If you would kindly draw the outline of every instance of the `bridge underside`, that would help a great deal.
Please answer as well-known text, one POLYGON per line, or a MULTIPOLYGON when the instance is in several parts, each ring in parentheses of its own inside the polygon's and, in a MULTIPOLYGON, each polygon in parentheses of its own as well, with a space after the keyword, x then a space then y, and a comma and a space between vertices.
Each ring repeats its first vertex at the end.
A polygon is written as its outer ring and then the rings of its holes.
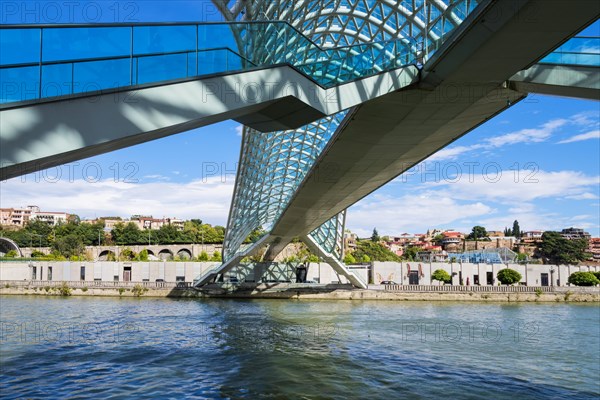
MULTIPOLYGON (((586 0, 517 0, 513 1, 473 0, 391 2, 386 0, 328 0, 324 1, 260 0, 213 0, 228 20, 262 18, 287 21, 296 31, 279 22, 230 26, 239 52, 252 68, 190 78, 186 70, 184 79, 134 87, 134 67, 149 58, 168 54, 134 53, 134 39, 145 27, 131 27, 131 47, 126 58, 130 88, 41 100, 43 60, 39 59, 39 100, 0 106, 0 180, 229 119, 245 124, 240 163, 225 239, 223 265, 198 279, 198 286, 211 281, 247 257, 264 252, 263 260, 271 260, 295 237, 300 237, 308 247, 358 287, 366 286, 342 264, 345 209, 427 157, 524 98, 530 92, 599 99, 598 65, 554 65, 543 62, 544 57, 600 16, 600 4, 586 0), (249 247, 242 244, 251 232, 262 225, 268 233, 249 247)), ((199 54, 198 43, 202 26, 189 26, 187 56, 195 57, 195 73, 199 73, 199 54)), ((71 70, 89 60, 71 60, 71 70)), ((15 65, 0 65, 7 70, 25 68, 15 65)))
POLYGON ((277 66, 269 68, 149 87, 143 87, 103 94, 94 93, 51 100, 27 102, 16 106, 9 104, 0 108, 0 129, 2 133, 0 151, 0 180, 6 179, 164 137, 230 119, 236 120, 259 131, 297 128, 309 122, 354 106, 362 102, 401 88, 415 82, 418 70, 412 66, 397 69, 330 88, 323 88, 289 66, 277 66))
MULTIPOLYGON (((593 100, 600 100, 600 80, 598 74, 598 67, 589 66, 569 65, 537 64, 526 70, 518 72, 517 74, 510 78, 510 88, 523 93, 532 93, 593 100)), ((598 57, 600 61, 600 53, 598 57)))
MULTIPOLYGON (((465 26, 461 25, 424 66, 418 83, 360 105, 350 110, 336 126, 335 132, 289 199, 270 230, 265 259, 271 259, 295 237, 301 237, 308 244, 314 244, 310 237, 321 225, 416 164, 524 98, 530 92, 598 99, 598 67, 573 69, 535 65, 542 57, 598 18, 598 6, 591 10, 587 1, 581 0, 564 9, 566 4, 556 1, 486 2, 465 26), (522 15, 535 15, 535 19, 524 19, 522 15)), ((235 229, 236 218, 234 206, 230 215, 230 229, 235 229)), ((238 176, 236 191, 247 184, 238 176)))

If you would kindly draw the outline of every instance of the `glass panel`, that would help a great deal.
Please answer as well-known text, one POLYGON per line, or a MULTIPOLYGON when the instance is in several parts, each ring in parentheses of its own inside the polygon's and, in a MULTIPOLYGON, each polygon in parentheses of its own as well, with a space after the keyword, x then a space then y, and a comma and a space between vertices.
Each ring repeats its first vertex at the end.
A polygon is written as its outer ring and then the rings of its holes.
POLYGON ((196 27, 192 25, 188 26, 136 26, 134 29, 134 54, 149 54, 170 52, 179 51, 188 51, 196 49, 196 27))
POLYGON ((71 94, 72 92, 71 88, 72 84, 72 70, 73 64, 69 63, 65 64, 43 65, 42 70, 42 98, 59 96, 71 94))
POLYGON ((25 67, 5 68, 0 70, 1 83, 0 88, 0 102, 3 103, 30 100, 39 98, 39 67, 34 66, 32 67, 25 67))
POLYGON ((187 70, 188 74, 187 75, 188 77, 192 77, 198 75, 197 66, 197 57, 196 52, 189 52, 191 53, 186 53, 188 54, 187 63, 187 70))
POLYGON ((40 49, 40 29, 0 29, 0 65, 5 65, 31 63, 39 63, 40 49))
POLYGON ((243 69, 243 65, 241 57, 235 53, 231 52, 232 51, 227 51, 227 69, 228 71, 241 70, 243 69))
POLYGON ((238 27, 246 25, 244 24, 207 24, 207 25, 198 25, 198 48, 201 49, 229 48, 233 49, 237 49, 238 45, 232 30, 232 27, 238 27))
POLYGON ((203 75, 221 72, 226 71, 227 57, 228 50, 211 50, 207 51, 202 51, 198 53, 199 63, 199 75, 203 75))
POLYGON ((138 62, 137 83, 140 84, 170 80, 175 79, 184 78, 188 76, 187 66, 188 68, 187 53, 181 53, 179 54, 139 57, 138 62))
POLYGON ((556 50, 539 62, 543 63, 556 64, 571 65, 600 66, 600 38, 596 37, 574 37, 568 41, 556 50))
POLYGON ((91 27, 89 28, 45 28, 43 32, 43 61, 54 61, 99 58, 126 56, 130 56, 131 36, 131 27, 91 27))
POLYGON ((130 62, 129 58, 114 60, 83 62, 75 63, 74 68, 74 93, 81 93, 113 88, 128 86, 130 85, 130 62))

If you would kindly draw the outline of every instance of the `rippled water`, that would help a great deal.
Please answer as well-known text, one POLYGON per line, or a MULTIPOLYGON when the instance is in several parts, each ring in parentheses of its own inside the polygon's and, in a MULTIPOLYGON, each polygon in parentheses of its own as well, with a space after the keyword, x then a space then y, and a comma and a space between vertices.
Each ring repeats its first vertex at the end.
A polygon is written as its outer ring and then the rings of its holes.
POLYGON ((600 394, 600 307, 564 304, 503 304, 257 300, 198 300, 101 298, 7 297, 0 297, 1 315, 0 360, 1 364, 0 391, 2 398, 217 398, 280 399, 287 398, 388 399, 417 398, 518 399, 561 398, 597 399, 600 394))

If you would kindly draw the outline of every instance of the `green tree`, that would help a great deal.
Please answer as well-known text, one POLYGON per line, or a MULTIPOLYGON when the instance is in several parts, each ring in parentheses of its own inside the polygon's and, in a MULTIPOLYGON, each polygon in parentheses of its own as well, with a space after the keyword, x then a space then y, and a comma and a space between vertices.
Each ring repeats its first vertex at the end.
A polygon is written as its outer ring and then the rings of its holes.
POLYGON ((209 257, 207 253, 204 251, 202 251, 198 257, 198 260, 201 261, 209 261, 209 257))
POLYGON ((120 223, 115 224, 111 232, 111 236, 114 243, 118 245, 128 245, 143 244, 147 243, 147 238, 144 232, 142 232, 136 224, 132 222, 126 224, 120 223))
POLYGON ((67 258, 71 258, 73 256, 81 256, 85 251, 85 247, 81 238, 75 234, 69 234, 69 235, 62 237, 57 238, 53 244, 52 248, 61 255, 67 258))
POLYGON ((362 240, 357 242, 357 249, 352 253, 353 257, 357 260, 363 260, 365 255, 367 255, 371 261, 400 261, 400 257, 399 257, 384 246, 382 244, 368 240, 362 240))
POLYGON ((588 241, 585 239, 581 239, 571 240, 563 238, 559 232, 546 231, 542 236, 542 243, 540 247, 540 252, 543 258, 554 264, 574 264, 587 259, 590 255, 585 251, 588 247, 588 241))
POLYGON ((467 239, 472 240, 480 240, 488 238, 488 234, 485 228, 481 226, 474 226, 471 233, 467 236, 467 239))
POLYGON ((597 272, 592 272, 596 277, 599 281, 600 279, 600 271, 595 271, 597 272))
POLYGON ((422 249, 422 248, 412 246, 406 247, 402 256, 402 260, 414 261, 416 258, 418 252, 423 250, 422 249))
POLYGON ((262 227, 262 225, 251 232, 245 240, 244 243, 254 243, 260 239, 266 232, 262 227))
POLYGON ((373 231, 371 238, 371 241, 376 243, 380 241, 380 237, 376 228, 374 228, 373 231))
POLYGON ((349 265, 356 264, 356 260, 354 256, 350 253, 347 253, 343 260, 344 264, 349 265))
POLYGON ((3 256, 6 258, 17 258, 18 256, 18 254, 16 250, 10 250, 3 256))
POLYGON ((600 280, 596 277, 594 273, 590 272, 585 272, 575 272, 570 275, 568 279, 568 283, 578 286, 595 286, 600 284, 600 280))
POLYGON ((128 248, 124 248, 126 249, 121 250, 119 257, 120 261, 131 261, 135 260, 137 256, 135 252, 128 248))
POLYGON ((525 253, 518 253, 516 258, 517 260, 517 262, 522 263, 527 261, 528 257, 529 256, 525 253))
POLYGON ((212 256, 210 261, 219 262, 223 261, 222 260, 222 257, 220 252, 219 251, 215 251, 212 256))
POLYGON ((182 242, 181 237, 181 232, 177 230, 176 226, 169 224, 165 224, 159 228, 156 235, 158 240, 161 244, 173 244, 182 242))
POLYGON ((433 242, 439 245, 440 245, 443 239, 444 239, 444 235, 442 234, 438 234, 433 238, 433 242))
POLYGON ((520 281, 522 277, 520 273, 518 271, 508 268, 504 268, 506 269, 501 269, 497 274, 497 278, 502 284, 509 285, 516 283, 520 281))
POLYGON ((143 249, 138 255, 139 262, 140 261, 148 261, 149 259, 149 254, 147 249, 143 249))
POLYGON ((520 238, 521 234, 519 223, 516 219, 513 223, 513 227, 512 229, 511 236, 513 236, 517 238, 520 238))
POLYGON ((320 260, 318 256, 314 254, 310 254, 305 260, 305 262, 312 263, 316 263, 320 262, 320 260))
POLYGON ((451 282, 451 277, 449 273, 442 269, 436 269, 432 274, 432 280, 435 280, 440 282, 449 283, 451 282))

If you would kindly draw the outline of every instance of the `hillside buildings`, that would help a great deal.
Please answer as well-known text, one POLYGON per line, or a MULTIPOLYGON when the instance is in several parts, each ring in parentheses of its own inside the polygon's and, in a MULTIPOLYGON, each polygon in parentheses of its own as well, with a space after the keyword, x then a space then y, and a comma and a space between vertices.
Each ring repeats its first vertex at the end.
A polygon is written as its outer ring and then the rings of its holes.
POLYGON ((52 226, 55 226, 61 223, 67 223, 70 214, 63 212, 59 212, 41 211, 38 206, 28 206, 24 208, 0 208, 0 225, 21 228, 25 227, 29 221, 39 220, 47 223, 52 226))

